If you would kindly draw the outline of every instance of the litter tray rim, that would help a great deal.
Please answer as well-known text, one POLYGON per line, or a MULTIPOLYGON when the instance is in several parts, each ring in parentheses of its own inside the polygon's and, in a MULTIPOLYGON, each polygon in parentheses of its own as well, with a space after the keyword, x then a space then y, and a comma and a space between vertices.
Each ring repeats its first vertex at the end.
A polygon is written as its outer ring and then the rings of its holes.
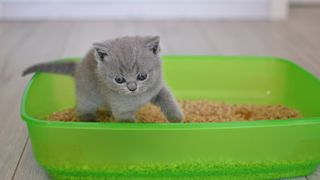
MULTIPOLYGON (((24 121, 29 125, 33 125, 46 127, 51 128, 64 128, 87 129, 130 130, 186 130, 209 129, 223 129, 246 128, 273 127, 286 126, 290 126, 311 125, 320 124, 320 117, 295 118, 287 120, 263 120, 249 121, 227 122, 219 122, 197 123, 121 123, 113 122, 109 123, 97 122, 72 122, 50 121, 46 120, 42 118, 36 118, 29 115, 26 111, 26 100, 31 86, 35 80, 41 73, 35 73, 30 80, 27 85, 24 91, 20 108, 20 115, 23 121, 24 121)), ((224 58, 222 59, 218 59, 223 61, 228 60, 236 60, 247 61, 258 60, 255 58, 259 58, 259 60, 264 60, 275 61, 287 64, 288 66, 292 66, 305 73, 311 78, 316 80, 320 82, 320 79, 313 74, 303 68, 295 63, 287 59, 277 57, 259 56, 223 56, 201 55, 167 55, 162 57, 166 58, 175 57, 189 57, 201 57, 224 58)), ((57 61, 78 61, 81 59, 78 57, 66 57, 57 61)))

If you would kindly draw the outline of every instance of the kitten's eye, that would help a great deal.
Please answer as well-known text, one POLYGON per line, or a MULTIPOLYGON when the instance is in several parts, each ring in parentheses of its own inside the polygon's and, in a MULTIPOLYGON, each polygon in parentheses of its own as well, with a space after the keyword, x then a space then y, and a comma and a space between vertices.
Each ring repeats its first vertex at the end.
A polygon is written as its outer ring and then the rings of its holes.
POLYGON ((103 61, 105 56, 107 56, 107 53, 98 51, 99 52, 97 52, 99 57, 101 58, 99 59, 103 61))
POLYGON ((145 73, 140 73, 142 74, 138 74, 137 79, 140 81, 142 81, 146 79, 148 75, 145 73))
POLYGON ((122 77, 116 77, 115 80, 118 84, 122 84, 123 83, 127 81, 122 77))

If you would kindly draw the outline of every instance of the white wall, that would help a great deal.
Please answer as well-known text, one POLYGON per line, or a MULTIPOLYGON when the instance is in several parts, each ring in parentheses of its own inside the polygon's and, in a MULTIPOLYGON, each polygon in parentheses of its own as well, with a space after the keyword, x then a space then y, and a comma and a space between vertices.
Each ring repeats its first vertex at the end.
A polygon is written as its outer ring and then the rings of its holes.
POLYGON ((284 19, 286 16, 286 5, 287 0, 3 0, 3 19, 17 19, 21 20, 40 19, 264 19, 271 20, 284 19))
POLYGON ((0 0, 0 20, 2 17, 2 2, 0 0))

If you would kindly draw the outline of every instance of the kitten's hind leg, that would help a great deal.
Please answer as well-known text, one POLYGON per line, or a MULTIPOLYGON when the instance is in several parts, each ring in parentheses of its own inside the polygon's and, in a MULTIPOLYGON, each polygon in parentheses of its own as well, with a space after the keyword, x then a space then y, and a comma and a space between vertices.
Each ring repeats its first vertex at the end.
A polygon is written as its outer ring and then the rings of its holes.
POLYGON ((99 107, 99 105, 94 102, 91 101, 86 99, 78 98, 77 107, 77 115, 80 120, 80 121, 84 122, 89 121, 93 122, 96 121, 96 112, 99 107))
POLYGON ((161 110, 165 115, 170 122, 181 122, 183 119, 183 114, 179 106, 172 95, 170 91, 165 87, 163 87, 159 92, 150 102, 160 107, 161 110))
POLYGON ((77 111, 78 117, 81 122, 96 122, 96 115, 93 113, 86 113, 79 111, 77 111))

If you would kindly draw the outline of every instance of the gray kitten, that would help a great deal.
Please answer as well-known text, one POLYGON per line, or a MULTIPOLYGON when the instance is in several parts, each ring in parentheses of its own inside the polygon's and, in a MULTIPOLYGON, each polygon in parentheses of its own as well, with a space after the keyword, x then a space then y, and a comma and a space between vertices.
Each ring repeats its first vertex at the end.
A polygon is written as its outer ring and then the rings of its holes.
POLYGON ((95 113, 98 108, 103 107, 110 111, 115 119, 121 122, 134 122, 136 111, 142 106, 150 102, 160 107, 162 111, 170 122, 181 122, 184 117, 177 103, 169 90, 166 86, 162 77, 161 60, 159 54, 160 50, 159 43, 160 39, 159 36, 137 37, 124 37, 106 41, 95 43, 80 63, 68 62, 63 62, 59 63, 53 62, 34 65, 26 69, 23 73, 24 75, 38 71, 56 73, 66 74, 74 76, 76 84, 77 104, 77 113, 81 120, 85 121, 95 119, 95 113))

